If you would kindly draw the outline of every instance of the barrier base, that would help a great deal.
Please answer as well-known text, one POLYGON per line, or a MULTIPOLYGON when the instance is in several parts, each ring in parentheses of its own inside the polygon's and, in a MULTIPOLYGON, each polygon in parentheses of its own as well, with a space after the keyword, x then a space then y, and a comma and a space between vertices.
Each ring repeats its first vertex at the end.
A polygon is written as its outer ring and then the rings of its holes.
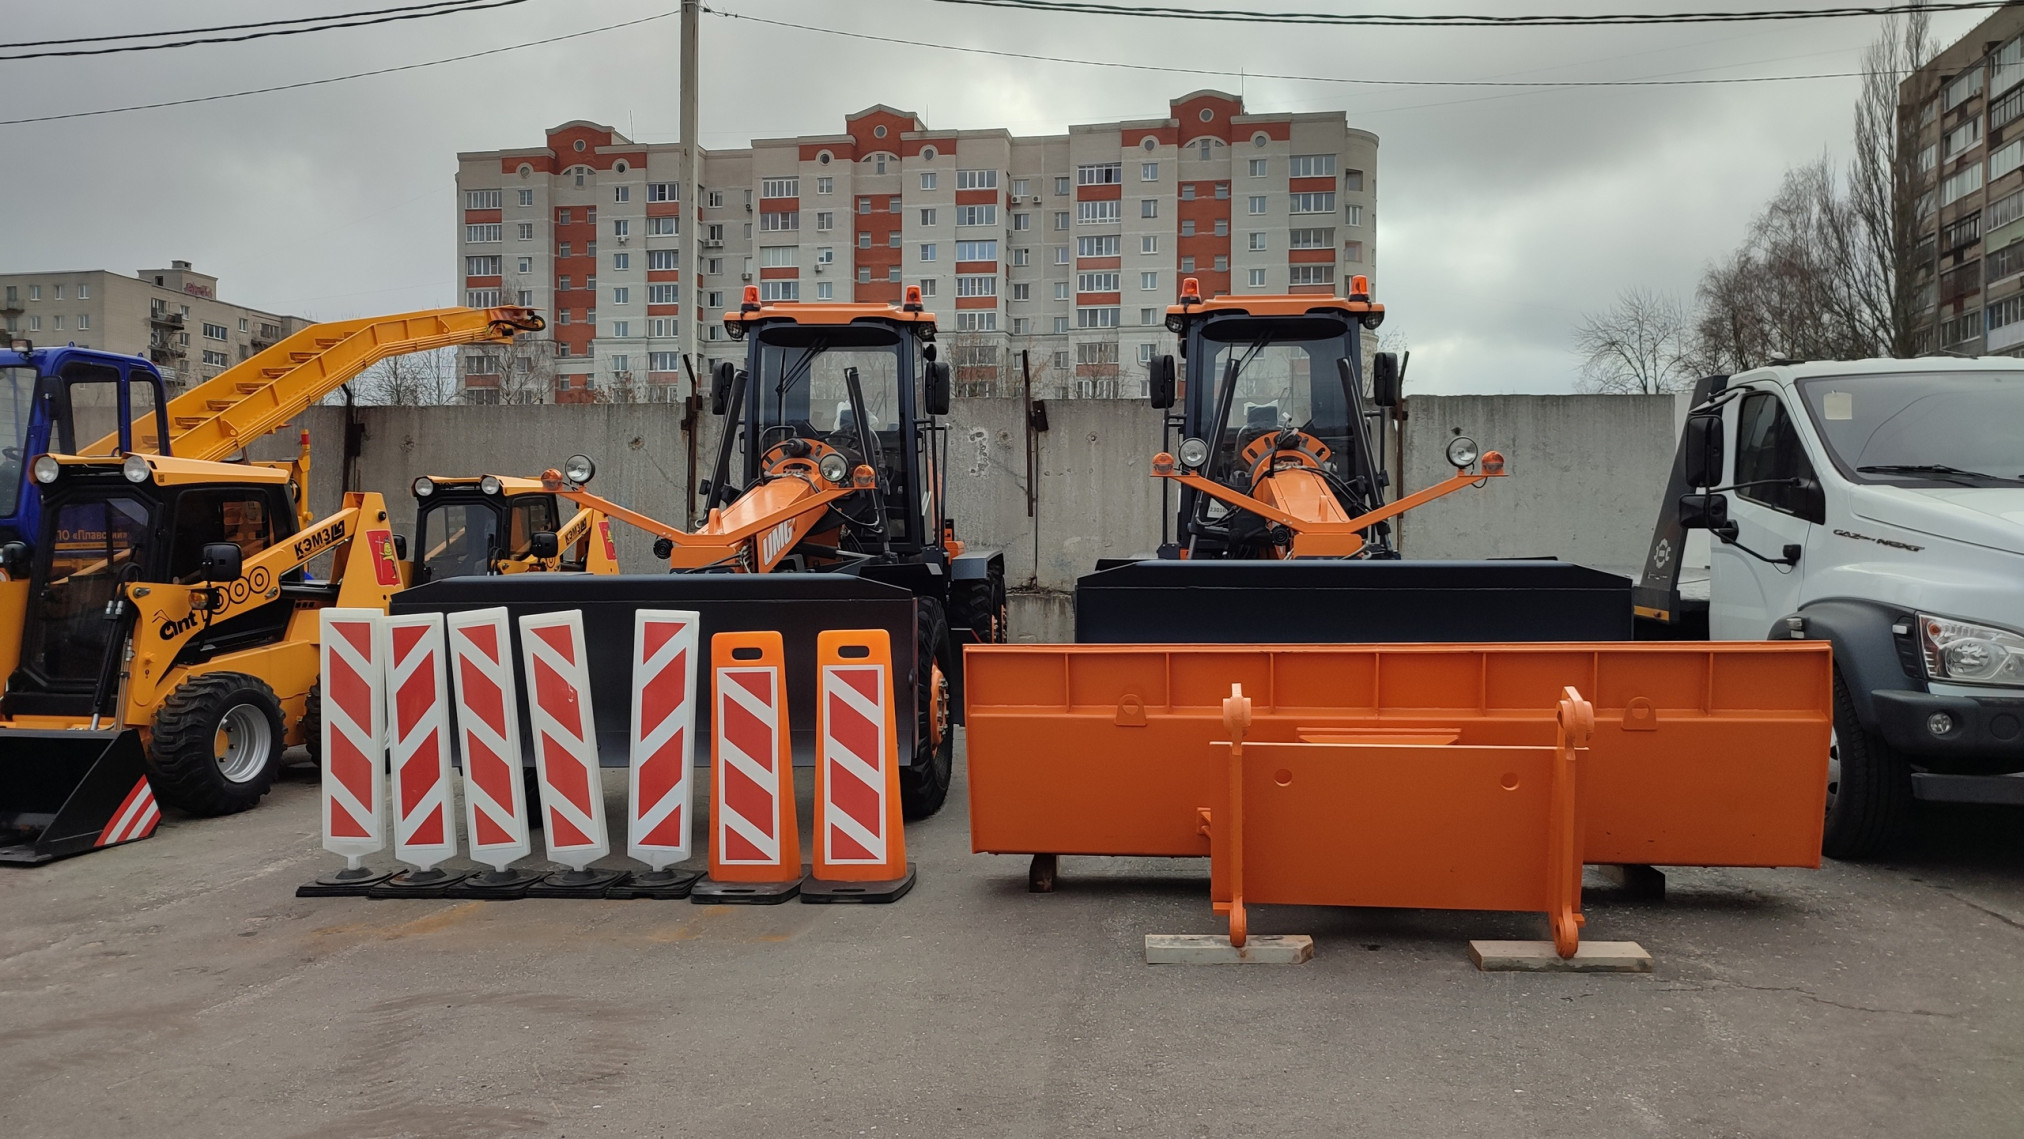
POLYGON ((1058 867, 1058 855, 1050 853, 1045 854, 1034 854, 1029 865, 1028 878, 1028 892, 1041 893, 1050 893, 1055 890, 1058 867))
POLYGON ((422 871, 406 871, 376 885, 367 892, 368 897, 380 899, 397 898, 417 898, 430 899, 446 897, 448 888, 470 877, 471 872, 467 870, 448 870, 438 867, 422 871))
POLYGON ((551 873, 529 887, 525 896, 551 898, 603 899, 610 887, 622 883, 628 876, 628 872, 623 870, 584 869, 551 873))
POLYGON ((907 863, 904 876, 895 880, 856 882, 852 881, 828 881, 810 877, 801 884, 800 901, 809 904, 867 903, 873 904, 894 902, 908 893, 916 883, 916 869, 914 863, 907 863))
POLYGON ((648 899, 677 900, 689 897, 695 884, 703 875, 699 870, 664 869, 659 871, 634 872, 628 880, 606 888, 606 896, 615 899, 648 899))
POLYGON ((445 897, 503 900, 511 900, 525 897, 529 888, 543 877, 541 873, 510 869, 503 871, 488 868, 447 888, 445 897))
POLYGON ((706 876, 692 886, 690 901, 701 904, 740 904, 763 905, 779 904, 793 899, 802 890, 804 879, 770 882, 724 882, 706 876))
POLYGON ((362 867, 357 869, 346 869, 322 876, 310 883, 297 887, 296 897, 365 897, 371 889, 392 877, 393 871, 378 871, 362 867))

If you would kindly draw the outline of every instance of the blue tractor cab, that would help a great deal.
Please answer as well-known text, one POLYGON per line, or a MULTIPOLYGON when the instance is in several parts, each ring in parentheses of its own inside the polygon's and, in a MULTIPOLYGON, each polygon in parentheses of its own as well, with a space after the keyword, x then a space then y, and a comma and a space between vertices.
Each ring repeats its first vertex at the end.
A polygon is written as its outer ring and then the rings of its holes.
POLYGON ((34 458, 44 453, 83 454, 85 449, 103 447, 108 452, 169 454, 166 387, 159 371, 143 358, 72 346, 41 348, 19 340, 0 350, 0 546, 34 542, 39 532, 40 499, 28 470, 34 458))

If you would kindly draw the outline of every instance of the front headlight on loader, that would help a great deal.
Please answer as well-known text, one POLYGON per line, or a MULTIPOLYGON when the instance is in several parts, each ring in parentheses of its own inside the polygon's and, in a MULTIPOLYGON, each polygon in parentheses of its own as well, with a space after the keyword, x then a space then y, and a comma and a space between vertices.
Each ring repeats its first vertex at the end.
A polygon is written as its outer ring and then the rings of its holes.
POLYGON ((139 455, 129 455, 124 460, 121 468, 123 477, 129 482, 138 484, 148 482, 151 476, 151 470, 145 458, 139 455))
POLYGON ((51 456, 45 454, 36 458, 32 465, 32 473, 36 482, 45 485, 51 484, 59 477, 61 470, 60 464, 51 456))
POLYGON ((595 463, 587 455, 577 454, 569 457, 562 466, 562 473, 569 482, 582 487, 594 478, 596 471, 595 463))
POLYGON ((840 484, 845 482, 850 473, 848 460, 842 454, 831 452, 822 457, 818 465, 821 475, 830 482, 840 484))
POLYGON ((1191 471, 1199 469, 1207 462, 1209 455, 1209 446, 1203 439, 1192 437, 1183 439, 1177 450, 1177 456, 1184 468, 1191 471))
POLYGON ((1928 676, 1932 679, 1964 684, 2024 686, 2024 634, 2006 629, 1921 613, 1918 617, 1921 647, 1928 676))
POLYGON ((482 477, 479 484, 481 492, 488 495, 499 495, 502 490, 502 484, 496 476, 488 475, 482 477))
POLYGON ((427 476, 422 476, 415 479, 412 485, 412 493, 417 497, 427 497, 433 494, 436 488, 433 480, 427 476))
POLYGON ((1448 461, 1459 470, 1466 469, 1475 463, 1480 455, 1476 442, 1465 436, 1457 436, 1449 441, 1446 448, 1446 456, 1448 461))

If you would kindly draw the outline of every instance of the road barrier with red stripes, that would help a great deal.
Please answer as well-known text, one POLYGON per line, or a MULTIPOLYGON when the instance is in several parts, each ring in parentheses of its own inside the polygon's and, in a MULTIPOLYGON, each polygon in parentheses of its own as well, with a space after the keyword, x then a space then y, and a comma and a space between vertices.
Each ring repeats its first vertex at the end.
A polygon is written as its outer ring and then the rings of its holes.
POLYGON ((387 736, 391 782, 395 858, 416 868, 374 888, 373 896, 441 896, 448 886, 469 876, 469 871, 441 869, 437 864, 457 853, 450 757, 448 692, 444 666, 444 629, 440 613, 381 618, 375 625, 376 653, 384 663, 387 677, 387 736))
POLYGON ((906 894, 914 885, 915 869, 907 862, 900 806, 897 738, 890 638, 885 630, 825 631, 818 635, 817 759, 814 804, 813 872, 800 891, 803 902, 891 902, 906 894))
POLYGON ((345 869, 299 888, 298 896, 362 895, 391 875, 366 868, 362 859, 385 848, 385 828, 382 762, 385 748, 384 667, 375 630, 382 617, 378 610, 329 608, 319 611, 322 778, 320 796, 324 848, 347 859, 345 869))
POLYGON ((543 875, 510 868, 512 863, 532 852, 529 807, 523 773, 518 694, 512 659, 508 611, 498 607, 447 614, 446 630, 456 704, 459 752, 463 761, 466 833, 472 859, 491 868, 451 888, 452 897, 518 897, 543 875))
POLYGON ((606 889, 624 877, 626 871, 590 870, 590 864, 610 853, 581 618, 577 610, 524 616, 519 619, 524 669, 528 685, 528 713, 534 741, 537 781, 543 811, 545 852, 550 859, 571 868, 530 887, 530 896, 602 897, 606 889))
POLYGON ((700 872, 668 868, 691 857, 696 665, 699 643, 700 615, 692 611, 639 610, 635 615, 628 793, 628 854, 650 868, 608 891, 610 897, 687 897, 700 872))
POLYGON ((712 841, 708 876, 694 886, 692 900, 767 904, 787 901, 799 892, 804 877, 797 830, 782 637, 776 632, 730 632, 712 636, 712 841))

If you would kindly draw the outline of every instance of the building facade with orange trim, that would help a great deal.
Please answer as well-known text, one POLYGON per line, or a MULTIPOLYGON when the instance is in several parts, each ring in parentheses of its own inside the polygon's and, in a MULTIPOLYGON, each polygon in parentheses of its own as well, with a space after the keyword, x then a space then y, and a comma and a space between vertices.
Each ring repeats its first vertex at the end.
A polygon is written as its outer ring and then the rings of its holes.
POLYGON ((879 105, 846 116, 841 134, 755 140, 747 149, 706 151, 701 199, 683 187, 681 146, 637 143, 602 125, 578 121, 551 129, 540 148, 459 154, 458 280, 463 304, 529 304, 551 317, 545 360, 515 360, 474 348, 459 361, 462 386, 471 402, 668 398, 679 389, 680 309, 701 294, 705 360, 737 357, 720 324, 749 283, 768 301, 898 301, 906 284, 918 284, 938 320, 962 393, 1012 390, 1027 352, 1039 392, 1058 398, 1133 398, 1145 392, 1145 361, 1174 347, 1161 322, 1184 277, 1197 276, 1206 295, 1345 291, 1352 274, 1378 279, 1375 253, 1377 136, 1349 126, 1344 113, 1250 113, 1239 96, 1201 90, 1172 100, 1163 118, 1072 126, 1064 136, 1015 136, 1003 129, 931 130, 916 114, 879 105), (680 264, 681 226, 700 226, 700 273, 680 264))

